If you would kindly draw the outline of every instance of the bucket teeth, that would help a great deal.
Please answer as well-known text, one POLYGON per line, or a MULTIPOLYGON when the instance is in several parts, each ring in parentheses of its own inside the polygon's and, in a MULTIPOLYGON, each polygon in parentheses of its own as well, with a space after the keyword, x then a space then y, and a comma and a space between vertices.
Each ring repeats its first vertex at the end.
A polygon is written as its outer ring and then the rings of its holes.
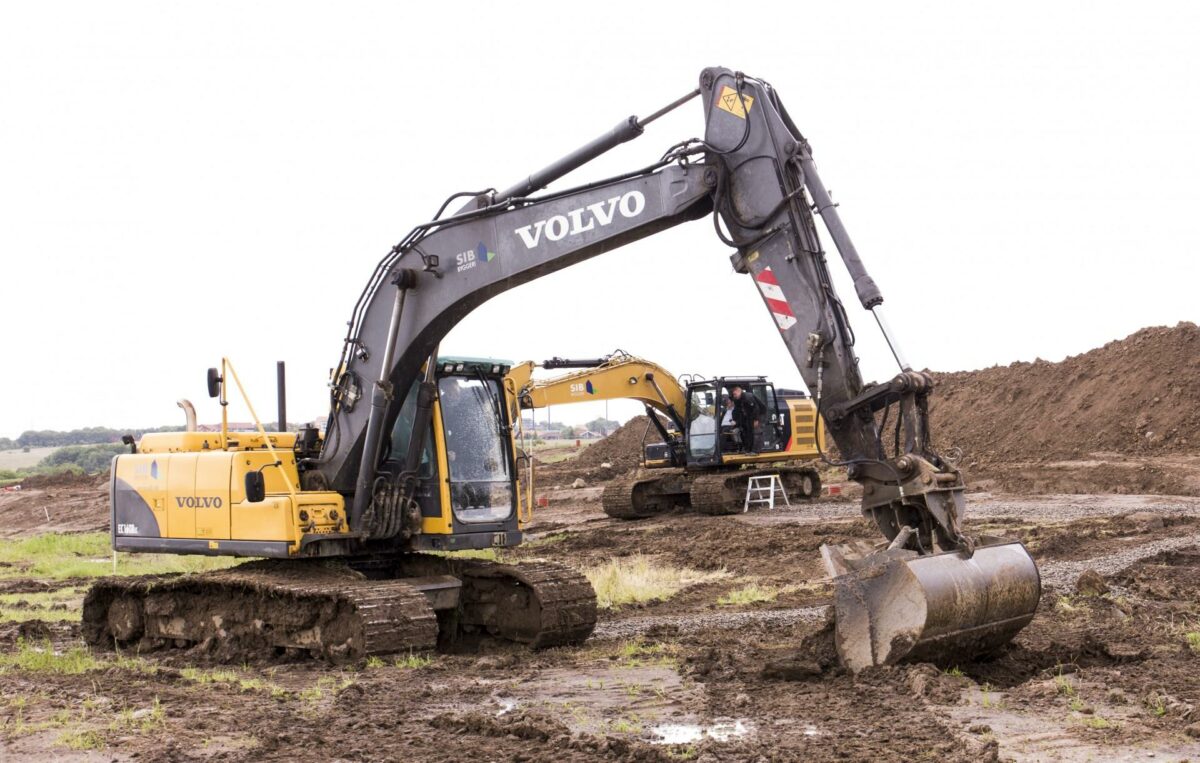
POLYGON ((971 557, 958 552, 920 556, 904 551, 879 552, 868 558, 848 562, 837 549, 822 550, 828 567, 841 573, 835 579, 836 645, 841 663, 854 673, 871 666, 891 665, 905 658, 947 662, 972 659, 1005 644, 1032 620, 1040 597, 1040 578, 1034 561, 1021 543, 1006 543, 977 548, 971 557))

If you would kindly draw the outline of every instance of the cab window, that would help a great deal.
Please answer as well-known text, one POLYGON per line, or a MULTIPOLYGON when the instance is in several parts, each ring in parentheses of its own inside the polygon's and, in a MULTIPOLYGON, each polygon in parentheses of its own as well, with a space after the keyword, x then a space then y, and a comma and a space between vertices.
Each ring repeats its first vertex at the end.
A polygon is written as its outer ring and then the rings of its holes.
POLYGON ((438 384, 449 474, 451 502, 455 514, 461 522, 497 521, 509 518, 513 509, 512 477, 507 447, 498 418, 503 412, 502 395, 498 380, 451 376, 439 380, 438 384))

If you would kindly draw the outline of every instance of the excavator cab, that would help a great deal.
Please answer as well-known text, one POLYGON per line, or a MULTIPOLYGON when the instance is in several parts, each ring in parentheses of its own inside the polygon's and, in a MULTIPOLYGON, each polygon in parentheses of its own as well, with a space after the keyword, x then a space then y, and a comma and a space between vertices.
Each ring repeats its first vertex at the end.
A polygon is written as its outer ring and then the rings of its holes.
POLYGON ((781 454, 801 450, 803 455, 814 458, 818 455, 816 437, 824 434, 817 431, 815 409, 804 394, 795 390, 777 391, 773 383, 761 376, 751 377, 723 377, 689 383, 687 387, 687 411, 686 462, 689 467, 731 466, 778 459, 781 454), (733 388, 741 388, 741 394, 753 397, 759 412, 758 425, 753 427, 753 442, 747 441, 747 432, 739 424, 739 418, 735 412, 733 388))
MULTIPOLYGON (((513 362, 488 358, 440 357, 434 373, 437 395, 420 457, 415 500, 420 509, 423 532, 412 539, 416 549, 446 549, 517 545, 522 540, 518 519, 522 495, 517 488, 516 452, 503 381, 513 362)), ((400 409, 386 445, 382 471, 399 474, 413 430, 418 397, 415 383, 400 409)))

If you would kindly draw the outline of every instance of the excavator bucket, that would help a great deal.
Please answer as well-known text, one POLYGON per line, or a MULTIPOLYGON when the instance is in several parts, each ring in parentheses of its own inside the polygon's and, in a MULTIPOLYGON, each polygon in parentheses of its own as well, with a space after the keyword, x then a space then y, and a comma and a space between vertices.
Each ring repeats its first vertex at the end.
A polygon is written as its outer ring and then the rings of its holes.
POLYGON ((1040 576, 1032 557, 1019 541, 979 547, 970 558, 962 551, 920 556, 910 551, 881 551, 851 563, 839 552, 828 547, 822 549, 827 566, 835 577, 835 635, 837 652, 843 665, 853 673, 872 666, 890 665, 907 658, 944 662, 965 661, 986 653, 1011 640, 1034 616, 1040 597, 1040 576))

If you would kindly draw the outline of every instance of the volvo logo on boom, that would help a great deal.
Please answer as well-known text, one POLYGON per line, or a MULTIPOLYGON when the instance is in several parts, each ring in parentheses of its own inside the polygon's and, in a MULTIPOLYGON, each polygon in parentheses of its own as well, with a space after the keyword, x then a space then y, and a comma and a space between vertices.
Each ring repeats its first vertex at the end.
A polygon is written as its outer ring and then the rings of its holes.
POLYGON ((641 215, 645 208, 646 202, 642 191, 632 190, 620 196, 592 204, 541 220, 514 230, 529 250, 538 246, 543 236, 550 241, 558 241, 569 235, 575 235, 601 227, 610 225, 618 214, 625 218, 633 218, 641 215))

